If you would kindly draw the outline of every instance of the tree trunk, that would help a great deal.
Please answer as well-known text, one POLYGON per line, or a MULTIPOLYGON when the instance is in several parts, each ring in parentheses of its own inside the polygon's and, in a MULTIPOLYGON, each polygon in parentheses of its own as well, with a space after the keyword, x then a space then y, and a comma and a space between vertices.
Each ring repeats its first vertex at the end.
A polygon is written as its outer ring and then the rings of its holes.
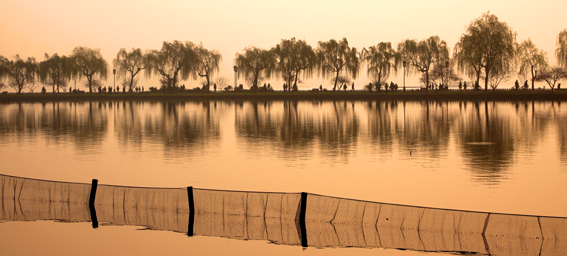
POLYGON ((333 91, 336 91, 336 87, 338 82, 339 73, 340 71, 339 69, 336 73, 335 81, 333 91))
POLYGON ((532 77, 531 81, 532 85, 532 90, 536 89, 534 87, 535 74, 534 76, 534 68, 535 67, 531 66, 531 71, 532 77))
POLYGON ((485 89, 486 91, 488 87, 489 73, 489 69, 485 68, 486 75, 485 82, 485 89))

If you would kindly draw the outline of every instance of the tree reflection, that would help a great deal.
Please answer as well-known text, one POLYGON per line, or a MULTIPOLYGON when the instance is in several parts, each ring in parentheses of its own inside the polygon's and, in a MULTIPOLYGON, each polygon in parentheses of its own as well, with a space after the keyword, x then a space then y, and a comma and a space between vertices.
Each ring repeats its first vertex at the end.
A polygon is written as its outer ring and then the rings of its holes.
POLYGON ((71 140, 78 146, 83 148, 100 145, 103 137, 106 136, 108 123, 107 113, 101 111, 94 102, 82 103, 50 102, 52 103, 42 103, 38 108, 37 104, 30 104, 20 103, 7 106, 0 113, 0 130, 1 136, 8 136, 13 134, 34 137, 44 134, 46 140, 57 142, 71 140))
POLYGON ((210 101, 185 103, 186 102, 170 102, 167 101, 158 103, 161 107, 159 112, 146 113, 146 115, 143 126, 143 136, 151 141, 155 143, 161 143, 170 156, 175 153, 175 155, 184 155, 201 154, 201 150, 210 142, 220 138, 219 114, 211 113, 215 110, 216 103, 210 101))
POLYGON ((314 144, 318 142, 321 153, 325 156, 335 158, 340 154, 347 155, 354 148, 359 132, 359 127, 357 115, 354 110, 353 102, 309 102, 285 101, 276 103, 268 102, 247 102, 241 106, 237 105, 236 126, 237 134, 256 146, 264 147, 264 143, 268 143, 272 149, 289 156, 310 155, 314 149, 314 144))

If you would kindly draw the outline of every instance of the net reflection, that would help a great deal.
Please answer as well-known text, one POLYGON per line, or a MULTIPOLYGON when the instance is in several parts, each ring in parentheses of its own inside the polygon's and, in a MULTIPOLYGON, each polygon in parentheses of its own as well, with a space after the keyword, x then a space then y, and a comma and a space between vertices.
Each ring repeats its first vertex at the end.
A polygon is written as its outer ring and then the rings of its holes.
POLYGON ((567 253, 567 218, 503 214, 496 213, 463 211, 370 202, 303 193, 276 193, 233 191, 185 188, 148 188, 99 185, 94 195, 90 184, 70 183, 38 180, 0 175, 0 221, 56 220, 66 222, 94 222, 104 225, 124 225, 141 226, 155 230, 163 230, 202 236, 212 236, 243 240, 263 240, 283 245, 324 248, 348 247, 367 248, 386 248, 418 251, 492 255, 562 255, 567 253), (94 197, 94 205, 89 206, 89 199, 94 197), (194 211, 190 210, 192 201, 194 205, 194 211))

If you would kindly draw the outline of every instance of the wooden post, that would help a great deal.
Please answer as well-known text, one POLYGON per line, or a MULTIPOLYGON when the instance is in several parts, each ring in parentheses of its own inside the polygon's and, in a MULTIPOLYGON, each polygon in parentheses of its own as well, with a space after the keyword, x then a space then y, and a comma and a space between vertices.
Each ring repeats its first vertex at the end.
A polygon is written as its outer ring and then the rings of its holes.
POLYGON ((307 196, 308 194, 302 191, 301 196, 300 207, 299 220, 301 236, 301 241, 302 247, 308 247, 307 237, 306 230, 306 225, 305 220, 306 212, 307 196))
POLYGON ((89 200, 89 207, 91 218, 92 223, 92 227, 95 229, 98 228, 98 222, 96 214, 95 203, 96 193, 98 181, 97 179, 93 179, 92 182, 90 195, 89 200))
POLYGON ((190 186, 186 188, 188 189, 187 190, 189 205, 189 220, 187 236, 193 236, 194 218, 195 214, 194 199, 193 192, 193 188, 194 187, 190 186))

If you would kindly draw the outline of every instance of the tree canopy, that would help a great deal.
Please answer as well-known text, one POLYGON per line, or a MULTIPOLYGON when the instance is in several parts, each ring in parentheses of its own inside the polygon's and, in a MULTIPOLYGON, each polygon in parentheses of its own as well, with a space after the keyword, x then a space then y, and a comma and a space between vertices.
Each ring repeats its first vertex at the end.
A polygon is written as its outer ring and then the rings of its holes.
POLYGON ((46 52, 45 56, 45 60, 39 63, 39 77, 41 82, 48 85, 52 85, 52 92, 59 92, 60 88, 66 86, 68 81, 72 76, 74 67, 71 59, 65 56, 60 56, 56 53, 50 56, 46 52))
POLYGON ((163 42, 161 50, 151 50, 147 55, 147 63, 146 76, 150 78, 152 74, 161 75, 165 85, 169 89, 176 87, 179 80, 186 80, 194 70, 198 57, 195 51, 195 45, 191 42, 182 42, 176 40, 172 42, 163 42))
POLYGON ((562 67, 566 69, 567 69, 567 29, 565 29, 558 34, 557 39, 557 43, 556 56, 558 64, 562 67))
POLYGON ((34 82, 37 74, 38 69, 38 65, 34 58, 30 57, 26 60, 20 58, 19 55, 16 55, 14 60, 9 60, 1 56, 0 57, 0 78, 7 78, 9 81, 8 85, 14 89, 17 93, 21 93, 25 86, 27 82, 34 82))
POLYGON ((408 64, 414 67, 418 71, 425 74, 425 85, 429 86, 429 73, 433 65, 441 65, 449 60, 449 50, 445 41, 440 39, 439 36, 432 36, 428 38, 420 41, 413 39, 407 39, 398 44, 398 52, 405 57, 404 61, 408 61, 408 64))
POLYGON ((339 41, 332 39, 326 42, 320 40, 318 44, 317 54, 319 61, 319 74, 324 78, 331 74, 333 75, 334 85, 333 90, 336 90, 339 76, 342 71, 346 72, 346 77, 351 77, 356 80, 360 67, 359 53, 355 47, 349 47, 347 39, 345 38, 339 41))
POLYGON ((518 64, 520 65, 518 73, 520 75, 525 75, 529 73, 531 75, 532 87, 532 91, 534 88, 534 83, 536 75, 537 69, 541 70, 547 67, 548 61, 546 56, 546 52, 537 48, 533 43, 530 38, 529 38, 521 42, 517 48, 518 64))
POLYGON ((209 92, 210 82, 212 77, 219 69, 220 64, 222 60, 222 55, 216 50, 208 50, 201 44, 195 47, 195 52, 197 56, 195 66, 194 78, 200 77, 204 77, 206 81, 205 88, 209 92))
POLYGON ((106 61, 102 56, 99 48, 94 49, 80 46, 74 49, 72 53, 71 57, 74 63, 74 67, 73 71, 74 75, 80 79, 84 77, 87 79, 87 87, 89 88, 89 92, 91 92, 98 87, 99 83, 97 80, 97 78, 101 80, 106 80, 107 74, 108 65, 106 61))
POLYGON ((129 53, 125 48, 121 48, 117 54, 117 57, 113 61, 113 65, 117 72, 119 78, 122 77, 126 77, 126 84, 128 84, 128 90, 131 91, 134 89, 136 83, 135 81, 135 77, 139 72, 147 68, 146 60, 146 56, 140 48, 133 48, 129 53))
MULTIPOLYGON (((368 49, 364 48, 361 52, 361 59, 366 63, 368 76, 372 78, 376 82, 378 87, 385 81, 387 80, 391 73, 397 73, 398 68, 402 59, 400 54, 397 53, 392 47, 391 42, 382 42, 377 45, 369 47, 368 49)), ((373 88, 369 88, 370 90, 373 88)))
POLYGON ((481 75, 481 71, 484 71, 485 85, 485 91, 488 87, 489 81, 492 74, 501 74, 507 70, 510 65, 514 60, 516 39, 516 33, 504 22, 500 22, 496 16, 490 13, 486 13, 471 22, 455 47, 455 57, 458 67, 469 75, 476 74, 476 81, 478 82, 481 75))
POLYGON ((296 86, 299 81, 299 76, 303 70, 303 77, 311 77, 313 69, 314 69, 317 62, 317 57, 312 47, 303 40, 297 40, 293 38, 290 39, 282 39, 280 44, 276 45, 272 50, 274 54, 276 62, 275 69, 275 73, 279 74, 286 83, 288 88, 292 89, 292 86, 296 86))
POLYGON ((276 62, 275 56, 273 50, 266 50, 251 46, 244 49, 242 53, 237 53, 235 59, 235 64, 238 68, 238 72, 244 76, 246 80, 252 81, 251 87, 256 89, 259 87, 259 83, 265 78, 270 77, 275 68, 276 62))

